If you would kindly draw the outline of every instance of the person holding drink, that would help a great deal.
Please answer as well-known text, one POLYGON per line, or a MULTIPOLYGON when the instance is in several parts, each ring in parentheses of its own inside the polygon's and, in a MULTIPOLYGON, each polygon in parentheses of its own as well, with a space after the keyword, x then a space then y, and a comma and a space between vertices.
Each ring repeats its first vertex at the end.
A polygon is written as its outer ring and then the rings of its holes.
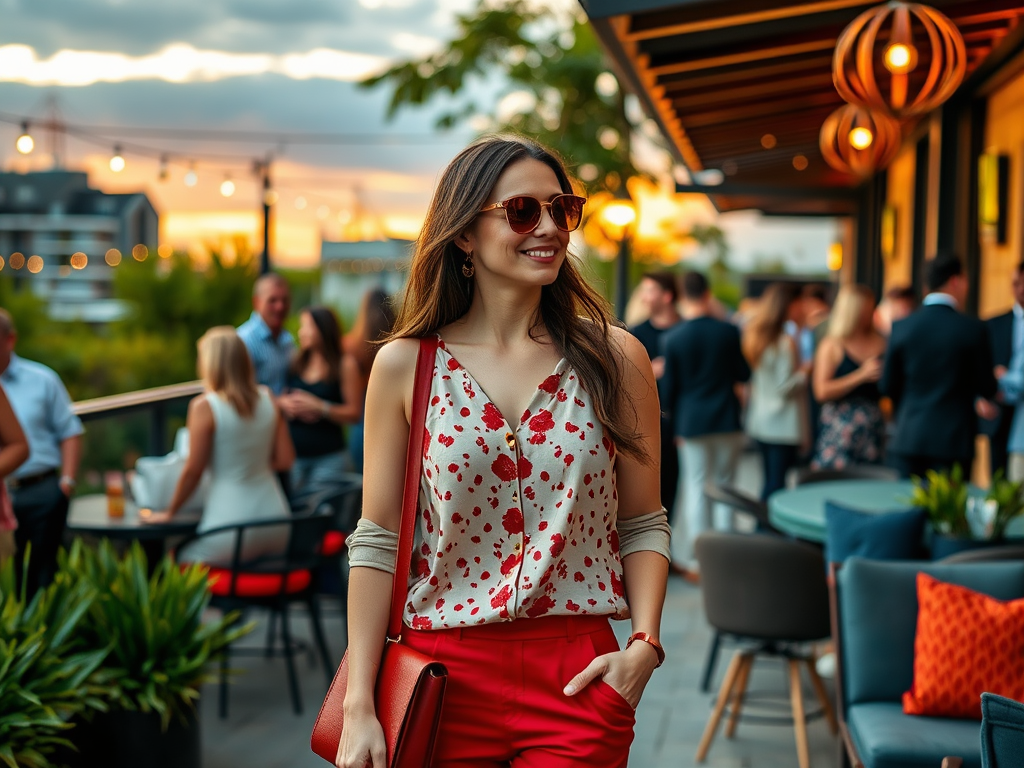
POLYGON ((349 615, 361 619, 350 626, 349 677, 336 764, 342 768, 385 768, 385 742, 372 697, 384 643, 400 519, 414 375, 421 337, 437 339, 419 480, 419 509, 401 641, 444 664, 449 671, 434 766, 609 767, 626 765, 637 705, 649 678, 664 656, 658 638, 669 564, 668 526, 659 495, 660 411, 654 375, 644 346, 614 321, 604 300, 586 283, 568 250, 570 234, 581 222, 585 199, 576 195, 564 167, 550 151, 522 137, 485 137, 461 152, 442 174, 417 243, 407 289, 390 342, 381 349, 371 372, 367 396, 363 519, 350 539, 349 615), (633 635, 621 650, 608 619, 631 620, 633 635))

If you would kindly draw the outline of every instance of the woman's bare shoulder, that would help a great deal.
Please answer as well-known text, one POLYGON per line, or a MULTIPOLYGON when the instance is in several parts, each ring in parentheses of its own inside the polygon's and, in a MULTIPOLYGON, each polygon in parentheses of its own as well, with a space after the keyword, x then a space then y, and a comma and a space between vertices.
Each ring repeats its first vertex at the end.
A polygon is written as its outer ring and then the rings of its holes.
POLYGON ((640 341, 631 333, 627 329, 616 326, 608 326, 608 337, 611 342, 611 347, 615 354, 619 356, 621 362, 629 361, 635 364, 644 363, 649 363, 649 358, 646 349, 640 341))

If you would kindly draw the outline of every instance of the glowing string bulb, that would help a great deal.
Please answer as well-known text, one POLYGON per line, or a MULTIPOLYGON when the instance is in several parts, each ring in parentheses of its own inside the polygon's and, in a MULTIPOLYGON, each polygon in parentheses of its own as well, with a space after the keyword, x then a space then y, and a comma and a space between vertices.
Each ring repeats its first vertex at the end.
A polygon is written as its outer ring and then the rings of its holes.
POLYGON ((228 198, 232 196, 236 189, 234 182, 230 179, 225 179, 220 186, 220 192, 223 197, 228 198))
POLYGON ((195 187, 198 181, 198 177, 194 169, 190 169, 184 176, 184 184, 188 187, 195 187))
POLYGON ((114 149, 114 153, 109 162, 110 170, 116 173, 120 173, 126 167, 126 163, 125 159, 121 153, 121 148, 117 145, 114 149))
POLYGON ((16 141, 16 148, 18 152, 25 155, 29 154, 33 151, 35 144, 33 137, 29 133, 29 126, 27 122, 22 124, 22 132, 16 141))
POLYGON ((852 147, 859 150, 864 150, 871 146, 874 140, 874 135, 871 130, 865 127, 856 127, 851 130, 849 134, 849 140, 852 147))

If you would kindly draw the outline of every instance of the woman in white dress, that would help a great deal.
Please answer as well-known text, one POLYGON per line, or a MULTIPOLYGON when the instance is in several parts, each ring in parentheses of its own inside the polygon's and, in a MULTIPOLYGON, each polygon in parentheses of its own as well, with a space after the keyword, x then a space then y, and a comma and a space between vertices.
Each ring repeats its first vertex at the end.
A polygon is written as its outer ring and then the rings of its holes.
MULTIPOLYGON (((275 473, 289 470, 296 456, 286 422, 281 416, 267 388, 256 384, 253 367, 246 348, 231 326, 210 329, 198 342, 198 370, 207 391, 190 402, 186 423, 190 436, 190 453, 167 510, 154 513, 147 519, 151 522, 163 522, 172 518, 193 492, 207 467, 212 472, 207 500, 198 529, 200 533, 225 525, 288 517, 291 511, 275 473)), ((180 550, 177 559, 229 566, 233 555, 234 532, 200 539, 180 550)), ((287 545, 288 527, 270 526, 247 531, 244 537, 242 556, 247 561, 281 553, 287 545)))

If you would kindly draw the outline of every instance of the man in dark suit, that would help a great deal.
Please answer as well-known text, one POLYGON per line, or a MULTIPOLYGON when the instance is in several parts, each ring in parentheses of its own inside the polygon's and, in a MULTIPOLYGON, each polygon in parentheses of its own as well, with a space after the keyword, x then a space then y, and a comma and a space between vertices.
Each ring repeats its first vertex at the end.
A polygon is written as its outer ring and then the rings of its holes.
POLYGON ((921 476, 929 469, 944 470, 960 463, 967 477, 970 473, 977 430, 976 405, 990 411, 997 389, 987 331, 980 320, 960 314, 967 295, 968 282, 960 259, 951 255, 939 255, 928 264, 926 285, 929 292, 920 310, 909 317, 894 324, 880 384, 881 391, 892 399, 896 416, 896 434, 888 447, 890 464, 904 477, 921 476))
POLYGON ((706 481, 724 484, 732 484, 744 440, 740 418, 740 404, 736 389, 750 378, 750 370, 741 350, 739 330, 733 325, 711 316, 711 296, 706 278, 698 272, 689 272, 683 279, 684 323, 668 333, 664 343, 665 365, 660 388, 662 407, 669 415, 678 447, 683 476, 673 524, 673 571, 697 574, 692 544, 700 533, 710 528, 725 530, 732 528, 731 511, 724 507, 713 509, 704 496, 703 488, 706 481))
MULTIPOLYGON (((1021 262, 1014 271, 1011 283, 1015 303, 1010 311, 992 318, 986 321, 997 378, 1001 376, 1009 366, 1014 351, 1024 345, 1024 262, 1021 262)), ((1006 475, 1008 459, 1007 447, 1015 410, 1013 404, 1001 404, 1000 411, 994 419, 981 421, 981 431, 988 436, 990 441, 991 467, 993 473, 1000 470, 1006 475)))

